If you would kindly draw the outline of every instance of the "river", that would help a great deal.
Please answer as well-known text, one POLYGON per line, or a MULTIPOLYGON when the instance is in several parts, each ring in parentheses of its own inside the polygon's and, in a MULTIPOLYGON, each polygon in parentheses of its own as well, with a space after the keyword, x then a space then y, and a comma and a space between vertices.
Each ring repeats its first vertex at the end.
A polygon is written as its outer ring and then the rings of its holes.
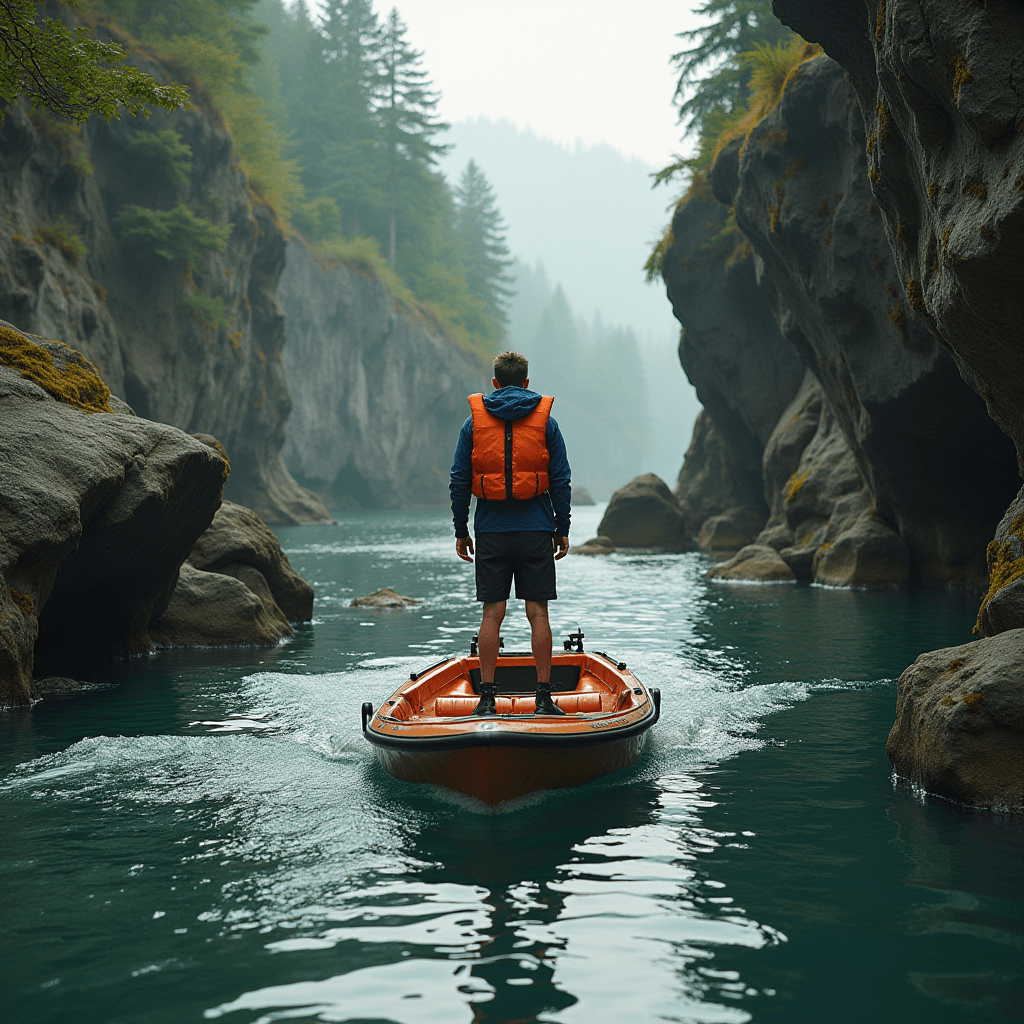
MULTIPOLYGON (((215 1019, 225 1024, 280 1021, 439 1024, 722 1022, 975 1024, 1024 1019, 1023 828, 1013 820, 925 798, 892 780, 884 749, 899 674, 921 651, 967 642, 976 602, 957 594, 844 592, 811 587, 709 584, 701 554, 571 557, 559 563, 561 599, 551 608, 556 635, 581 625, 589 647, 615 653, 663 695, 663 716, 637 766, 580 789, 538 795, 494 812, 450 792, 401 784, 382 773, 359 731, 359 705, 378 701, 414 668, 466 647, 477 622, 470 567, 457 560, 444 512, 346 513, 337 525, 278 530, 292 563, 317 589, 315 621, 279 648, 158 654, 109 667, 84 695, 0 714, 0 906, 1 1018, 11 1024, 174 1024, 215 1019), (421 599, 421 607, 397 611, 352 609, 349 600, 384 585, 421 599)), ((574 540, 594 535, 601 506, 575 510, 574 540)), ((502 631, 516 648, 529 636, 519 604, 502 631)))

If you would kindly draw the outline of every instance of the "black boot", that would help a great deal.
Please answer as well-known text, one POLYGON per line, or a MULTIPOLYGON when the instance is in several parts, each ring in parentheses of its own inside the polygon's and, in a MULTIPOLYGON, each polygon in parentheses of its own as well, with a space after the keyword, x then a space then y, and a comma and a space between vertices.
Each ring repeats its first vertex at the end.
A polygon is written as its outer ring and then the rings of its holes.
POLYGON ((536 693, 536 714, 562 716, 567 714, 555 704, 552 699, 550 685, 538 685, 536 693))
POLYGON ((496 702, 497 686, 494 684, 483 684, 481 687, 481 695, 480 700, 476 708, 471 714, 475 716, 491 716, 496 715, 496 702))

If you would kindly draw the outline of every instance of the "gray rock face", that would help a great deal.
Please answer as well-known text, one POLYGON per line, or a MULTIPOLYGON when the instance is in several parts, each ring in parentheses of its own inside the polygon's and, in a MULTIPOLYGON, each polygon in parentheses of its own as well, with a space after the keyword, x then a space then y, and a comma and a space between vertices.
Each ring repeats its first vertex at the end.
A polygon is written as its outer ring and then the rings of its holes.
POLYGON ((448 503, 449 472, 459 431, 469 413, 468 394, 489 390, 489 374, 476 356, 463 351, 415 314, 398 307, 382 281, 340 265, 329 272, 319 268, 301 244, 291 242, 279 290, 288 319, 289 343, 283 354, 295 404, 288 426, 285 459, 291 472, 338 507, 442 507, 448 503))
POLYGON ((767 517, 761 481, 763 449, 780 416, 800 385, 804 370, 790 344, 779 334, 768 302, 756 283, 753 257, 738 232, 727 232, 728 209, 717 202, 706 184, 678 207, 672 223, 673 242, 665 254, 663 273, 674 312, 683 327, 679 348, 680 360, 707 413, 695 435, 676 489, 680 504, 691 513, 707 513, 697 521, 691 520, 690 530, 696 535, 705 519, 734 507, 745 508, 760 516, 762 524, 767 517), (716 475, 721 482, 714 485, 724 504, 709 501, 700 484, 716 475))
MULTIPOLYGON (((94 361, 108 385, 142 417, 217 436, 233 457, 228 495, 253 507, 271 522, 305 522, 329 519, 323 505, 292 481, 279 457, 291 402, 283 372, 284 318, 275 290, 284 259, 284 233, 273 212, 253 195, 233 153, 231 140, 220 119, 197 102, 192 109, 109 123, 93 117, 75 135, 41 111, 30 114, 23 103, 8 107, 0 124, 0 194, 7 224, 0 234, 0 316, 35 334, 62 339, 94 361), (121 238, 116 217, 127 204, 167 209, 183 201, 231 233, 227 251, 168 261, 121 238), (167 162, 147 160, 132 142, 172 128, 191 149, 191 166, 185 186, 174 186, 167 162), (207 316, 195 302, 221 304, 223 315, 207 316), (87 251, 74 251, 73 236, 87 251)), ((143 69, 166 81, 162 68, 142 59, 143 69)))
POLYGON ((1020 130, 1024 90, 1018 63, 1024 47, 1024 24, 1017 3, 967 4, 950 0, 889 0, 883 5, 852 0, 823 4, 810 0, 772 0, 775 13, 808 40, 819 42, 847 73, 857 95, 866 130, 871 188, 883 221, 908 306, 916 309, 955 360, 964 379, 982 396, 992 417, 1016 444, 1018 459, 1024 472, 1024 348, 1020 343, 1020 270, 1024 257, 1024 136, 1020 130))
POLYGON ((989 575, 989 589, 982 601, 975 631, 989 638, 1007 630, 1024 627, 1024 490, 1022 488, 997 527, 993 540, 986 549, 989 575))
MULTIPOLYGON (((985 576, 980 556, 1002 511, 1019 485, 1010 448, 975 395, 963 383, 952 359, 933 341, 927 327, 904 294, 903 278, 892 261, 882 218, 870 192, 862 119, 846 76, 834 61, 824 55, 805 63, 790 82, 780 105, 751 133, 738 166, 735 218, 763 264, 759 280, 770 295, 780 330, 818 380, 827 412, 837 429, 835 458, 841 437, 855 464, 838 494, 860 487, 873 514, 872 536, 880 523, 899 534, 910 555, 910 583, 929 586, 980 586, 985 576)), ((848 537, 868 535, 858 529, 848 537)))
MULTIPOLYGON (((71 675, 91 663, 148 646, 148 626, 169 601, 180 566, 195 541, 212 520, 221 499, 225 466, 214 451, 177 429, 130 415, 83 411, 78 400, 86 392, 106 391, 98 375, 73 358, 56 359, 54 375, 0 365, 0 532, 0 704, 26 703, 33 695, 32 675, 71 675), (64 395, 61 402, 35 380, 64 395)), ((30 357, 49 350, 38 347, 26 349, 30 357)))
POLYGON ((684 458, 674 493, 683 515, 688 535, 696 540, 704 522, 729 510, 740 510, 763 520, 763 497, 752 492, 748 473, 736 473, 735 462, 726 443, 707 410, 701 410, 695 423, 692 439, 684 458))
POLYGON ((589 539, 581 544, 570 547, 570 554, 589 556, 599 556, 612 554, 616 549, 610 538, 603 536, 599 536, 589 539))
POLYGON ((599 535, 606 538, 616 547, 633 547, 669 550, 686 550, 691 546, 683 514, 667 485, 655 474, 646 474, 635 478, 613 494, 598 529, 599 535))
POLYGON ((899 677, 896 720, 887 740, 887 752, 896 772, 929 792, 967 805, 1021 813, 1024 807, 1024 629, 1014 629, 991 638, 922 655, 899 677))

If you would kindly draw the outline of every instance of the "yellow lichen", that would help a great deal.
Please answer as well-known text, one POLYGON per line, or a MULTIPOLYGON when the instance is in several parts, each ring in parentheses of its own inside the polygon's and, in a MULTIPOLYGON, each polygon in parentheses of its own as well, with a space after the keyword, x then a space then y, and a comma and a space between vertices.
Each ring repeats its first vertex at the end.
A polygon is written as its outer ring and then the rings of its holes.
POLYGON ((986 181, 979 178, 966 179, 962 187, 963 193, 967 195, 972 196, 982 202, 986 201, 988 188, 986 181))
POLYGON ((927 190, 927 194, 930 201, 934 202, 938 196, 940 189, 938 183, 934 181, 928 182, 927 190))
POLYGON ((962 703, 972 712, 978 709, 985 701, 985 695, 981 692, 973 692, 963 696, 961 699, 962 703))
POLYGON ((916 311, 923 311, 925 307, 924 295, 922 286, 920 282, 914 278, 908 278, 905 284, 905 288, 907 297, 910 307, 916 311))
POLYGON ((778 204, 771 204, 768 208, 770 227, 770 232, 775 233, 779 223, 779 208, 778 204))
POLYGON ((800 474, 794 473, 789 479, 787 486, 786 501, 791 502, 798 496, 810 474, 810 469, 800 474))
POLYGON ((888 108, 884 103, 880 102, 876 106, 876 112, 878 127, 878 137, 880 141, 884 141, 892 135, 893 131, 892 119, 888 108))
POLYGON ((877 147, 878 138, 876 134, 872 133, 867 139, 866 148, 866 153, 869 157, 874 153, 877 147))
POLYGON ((46 349, 10 328, 0 327, 0 365, 16 370, 22 378, 32 381, 58 401, 89 413, 112 412, 109 402, 110 392, 93 364, 68 347, 68 358, 62 371, 57 368, 51 355, 46 349), (72 360, 76 356, 82 360, 81 364, 72 360))
POLYGON ((973 75, 969 69, 965 53, 960 53, 948 65, 954 70, 953 89, 953 100, 957 104, 960 90, 963 86, 973 81, 973 75))
POLYGON ((876 45, 882 45, 885 33, 886 5, 886 0, 879 0, 876 17, 875 36, 876 45))
POLYGON ((97 297, 101 302, 105 303, 108 293, 106 288, 98 282, 93 281, 92 287, 97 297))
POLYGON ((15 605, 26 618, 34 610, 34 601, 32 597, 26 593, 20 590, 11 588, 9 592, 12 600, 15 605))
POLYGON ((982 632, 981 620, 983 611, 989 602, 998 592, 1024 575, 1024 555, 1015 557, 1014 549, 1024 550, 1024 513, 1014 519, 1007 532, 1020 543, 1015 544, 1009 540, 1001 542, 994 539, 987 545, 986 554, 990 586, 979 607, 977 619, 973 631, 976 635, 982 632))
POLYGON ((902 299, 893 307, 888 310, 888 316, 899 331, 903 339, 907 340, 906 315, 902 299))
POLYGON ((241 330, 227 335, 232 344, 233 349, 237 352, 240 350, 243 333, 241 330))
POLYGON ((955 699, 949 696, 944 696, 939 702, 942 706, 950 707, 957 703, 955 699))

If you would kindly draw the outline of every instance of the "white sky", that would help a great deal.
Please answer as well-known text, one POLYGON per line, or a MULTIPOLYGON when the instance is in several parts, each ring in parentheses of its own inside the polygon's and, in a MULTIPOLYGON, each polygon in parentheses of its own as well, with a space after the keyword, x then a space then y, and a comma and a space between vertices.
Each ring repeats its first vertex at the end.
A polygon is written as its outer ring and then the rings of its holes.
MULTIPOLYGON (((439 112, 450 123, 482 116, 495 120, 506 118, 522 129, 531 127, 538 136, 566 145, 606 143, 657 168, 665 165, 672 153, 680 151, 680 131, 672 101, 676 75, 667 60, 684 45, 675 34, 699 24, 686 0, 640 0, 639 4, 607 0, 394 0, 408 27, 410 43, 424 52, 423 65, 442 94, 439 112)), ((377 0, 375 7, 382 18, 392 4, 388 0, 377 0)))

